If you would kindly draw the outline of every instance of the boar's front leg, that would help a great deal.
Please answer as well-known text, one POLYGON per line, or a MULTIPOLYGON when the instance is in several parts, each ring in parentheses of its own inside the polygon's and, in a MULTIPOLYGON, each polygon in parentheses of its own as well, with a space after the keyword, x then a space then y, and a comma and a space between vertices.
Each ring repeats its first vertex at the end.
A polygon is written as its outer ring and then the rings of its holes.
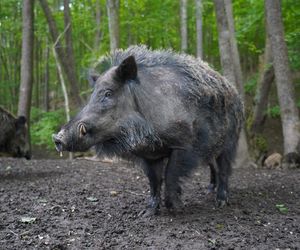
POLYGON ((174 209, 181 209, 183 205, 181 199, 180 200, 181 192, 180 181, 180 177, 185 176, 189 174, 193 168, 197 167, 198 163, 198 159, 195 154, 191 151, 187 149, 181 148, 183 149, 174 149, 171 154, 168 161, 165 172, 165 204, 167 208, 171 211, 174 209))
POLYGON ((142 215, 146 217, 150 216, 155 215, 159 212, 160 201, 161 191, 162 179, 162 175, 164 167, 164 162, 163 158, 158 160, 145 160, 145 163, 143 167, 144 171, 147 176, 149 180, 150 188, 150 196, 149 203, 146 208, 146 209, 141 212, 140 215, 142 215))

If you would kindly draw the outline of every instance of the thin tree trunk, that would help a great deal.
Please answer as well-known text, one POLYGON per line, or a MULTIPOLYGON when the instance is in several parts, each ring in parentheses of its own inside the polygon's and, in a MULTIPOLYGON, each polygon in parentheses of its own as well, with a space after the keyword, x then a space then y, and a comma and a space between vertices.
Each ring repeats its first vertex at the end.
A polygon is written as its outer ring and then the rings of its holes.
MULTIPOLYGON (((237 83, 234 65, 234 61, 232 49, 230 29, 229 30, 228 18, 226 14, 225 4, 224 0, 214 0, 217 21, 217 25, 219 36, 219 44, 221 63, 223 71, 223 75, 232 83, 236 86, 239 91, 237 83)), ((249 160, 249 156, 248 145, 246 136, 245 129, 242 129, 239 139, 237 152, 236 167, 240 167, 246 164, 249 160)))
POLYGON ((45 58, 45 64, 44 81, 44 99, 43 97, 44 103, 44 111, 48 112, 49 110, 49 75, 49 49, 48 38, 46 41, 45 58))
MULTIPOLYGON (((69 100, 67 92, 66 85, 64 79, 62 68, 60 63, 58 59, 58 56, 56 52, 56 48, 57 44, 60 39, 61 36, 66 32, 69 27, 69 25, 65 28, 64 32, 59 35, 53 46, 53 52, 57 67, 62 89, 64 97, 65 103, 65 109, 67 121, 68 123, 70 120, 70 109, 69 100)), ((69 159, 73 159, 73 153, 71 152, 69 152, 69 159)), ((61 155, 62 157, 62 153, 61 151, 61 155)))
POLYGON ((34 19, 34 15, 33 11, 34 5, 34 0, 23 0, 23 8, 22 12, 23 20, 22 43, 22 47, 21 70, 21 81, 19 98, 18 111, 18 115, 24 115, 27 119, 29 125, 32 92, 33 74, 33 53, 34 33, 34 29, 33 25, 34 19))
POLYGON ((253 117, 253 122, 251 126, 251 133, 254 134, 261 133, 262 131, 266 116, 266 114, 268 102, 269 93, 271 89, 272 82, 273 82, 275 77, 274 73, 274 69, 272 64, 271 49, 270 43, 267 35, 266 37, 266 41, 264 57, 262 64, 263 64, 261 71, 260 77, 258 83, 257 89, 257 93, 255 99, 255 103, 253 117))
MULTIPOLYGON (((82 101, 81 100, 79 93, 79 87, 78 80, 76 76, 73 72, 73 70, 69 61, 68 62, 68 57, 66 52, 63 47, 61 42, 59 41, 58 40, 56 47, 56 51, 62 67, 65 73, 69 83, 70 88, 70 92, 72 103, 75 107, 80 107, 82 101)), ((50 9, 46 0, 39 0, 41 6, 43 10, 47 20, 50 32, 53 42, 55 42, 59 36, 57 27, 55 21, 53 17, 50 9)))
POLYGON ((95 4, 96 18, 96 31, 94 45, 94 49, 97 50, 99 49, 100 42, 101 40, 101 20, 102 16, 101 15, 101 11, 100 0, 96 0, 95 4))
POLYGON ((202 14, 202 1, 200 0, 195 0, 196 12, 196 26, 197 40, 196 38, 197 43, 196 46, 197 44, 196 54, 199 58, 203 59, 203 31, 202 14))
POLYGON ((120 44, 119 23, 119 7, 120 5, 119 0, 107 0, 107 9, 109 25, 110 45, 111 52, 119 48, 120 44))
MULTIPOLYGON (((69 4, 69 0, 64 0, 64 24, 66 32, 65 33, 66 49, 66 53, 68 64, 69 70, 71 74, 74 79, 78 79, 77 75, 73 49, 72 30, 72 24, 70 10, 69 4)), ((72 82, 70 85, 71 87, 70 92, 71 96, 76 93, 77 93, 78 97, 78 100, 74 100, 78 103, 79 106, 82 102, 82 101, 79 94, 80 92, 78 82, 75 86, 72 82)))
POLYGON ((284 141, 284 154, 287 155, 287 154, 297 152, 297 146, 300 142, 300 121, 295 99, 295 90, 293 85, 289 66, 287 48, 284 38, 284 31, 281 12, 280 0, 265 0, 265 11, 267 24, 267 28, 271 45, 274 69, 276 80, 277 91, 280 107, 284 141))
POLYGON ((244 99, 244 93, 243 78, 241 66, 239 53, 235 34, 234 21, 232 7, 232 0, 224 0, 225 4, 225 8, 227 19, 229 31, 230 39, 231 50, 234 66, 234 72, 236 81, 236 85, 243 99, 244 99))
POLYGON ((180 23, 181 41, 181 51, 183 52, 187 52, 188 46, 188 40, 187 23, 187 0, 180 0, 180 23))

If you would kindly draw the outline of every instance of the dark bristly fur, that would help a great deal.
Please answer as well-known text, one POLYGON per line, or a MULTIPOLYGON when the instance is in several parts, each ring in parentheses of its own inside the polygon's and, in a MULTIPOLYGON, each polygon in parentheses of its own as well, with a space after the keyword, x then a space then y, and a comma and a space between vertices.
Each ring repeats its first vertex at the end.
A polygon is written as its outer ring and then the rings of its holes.
POLYGON ((199 164, 210 166, 212 175, 210 188, 217 187, 217 199, 219 206, 228 201, 228 178, 231 172, 231 166, 235 156, 237 143, 243 120, 243 106, 235 88, 223 77, 212 69, 203 61, 187 55, 174 53, 170 50, 149 50, 144 46, 132 46, 125 50, 119 50, 100 59, 89 79, 94 89, 89 102, 84 109, 57 134, 53 136, 58 150, 84 151, 94 145, 99 154, 115 155, 135 159, 143 159, 145 172, 149 179, 151 195, 149 206, 146 211, 147 215, 157 213, 160 203, 160 191, 163 178, 166 186, 165 203, 169 210, 179 205, 181 192, 180 181, 181 177, 186 176, 199 164), (87 132, 84 136, 80 135, 78 128, 83 125, 87 132))
POLYGON ((9 112, 0 107, 0 152, 5 153, 11 156, 16 157, 24 157, 30 159, 31 155, 29 146, 27 138, 27 133, 26 118, 23 116, 15 117, 9 112))

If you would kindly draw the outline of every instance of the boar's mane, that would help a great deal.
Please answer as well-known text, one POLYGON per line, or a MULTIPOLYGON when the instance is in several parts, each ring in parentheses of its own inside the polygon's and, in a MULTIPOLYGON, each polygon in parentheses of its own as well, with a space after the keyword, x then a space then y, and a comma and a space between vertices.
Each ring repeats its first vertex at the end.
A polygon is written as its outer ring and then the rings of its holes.
POLYGON ((231 104, 231 97, 236 96, 236 89, 224 78, 218 73, 211 69, 211 67, 205 62, 198 58, 185 54, 178 54, 169 49, 170 50, 150 50, 144 45, 134 45, 125 50, 119 49, 105 56, 101 57, 95 65, 95 69, 101 74, 113 66, 119 66, 123 60, 130 56, 134 56, 138 67, 144 67, 167 66, 172 67, 177 71, 181 72, 184 76, 190 80, 185 82, 185 87, 188 94, 196 99, 208 97, 214 97, 214 100, 222 105, 227 105, 229 101, 231 104))

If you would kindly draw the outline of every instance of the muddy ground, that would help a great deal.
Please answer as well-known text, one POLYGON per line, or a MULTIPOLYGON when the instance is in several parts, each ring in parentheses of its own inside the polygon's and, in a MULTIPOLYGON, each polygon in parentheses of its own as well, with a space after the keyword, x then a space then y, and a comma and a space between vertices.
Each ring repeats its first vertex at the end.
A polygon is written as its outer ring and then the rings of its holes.
POLYGON ((214 197, 205 193, 208 180, 208 169, 200 168, 185 182, 183 198, 185 206, 181 213, 170 215, 163 207, 160 215, 153 218, 145 218, 137 216, 144 207, 148 192, 148 183, 140 168, 124 162, 112 164, 82 160, 31 160, 31 161, 2 158, 0 164, 0 249, 300 249, 300 169, 288 170, 239 169, 234 171, 230 181, 231 193, 230 206, 219 210, 214 207, 214 197))

